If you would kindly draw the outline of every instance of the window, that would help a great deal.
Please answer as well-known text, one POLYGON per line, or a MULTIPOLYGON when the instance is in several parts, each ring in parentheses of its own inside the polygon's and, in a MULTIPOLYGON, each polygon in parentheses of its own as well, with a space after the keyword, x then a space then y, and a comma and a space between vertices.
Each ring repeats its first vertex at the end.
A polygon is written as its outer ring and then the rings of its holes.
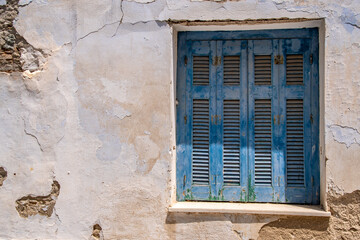
POLYGON ((319 204, 319 114, 318 57, 318 29, 299 29, 252 31, 212 32, 178 32, 177 87, 177 180, 176 184, 178 201, 192 200, 198 201, 266 202, 319 204))

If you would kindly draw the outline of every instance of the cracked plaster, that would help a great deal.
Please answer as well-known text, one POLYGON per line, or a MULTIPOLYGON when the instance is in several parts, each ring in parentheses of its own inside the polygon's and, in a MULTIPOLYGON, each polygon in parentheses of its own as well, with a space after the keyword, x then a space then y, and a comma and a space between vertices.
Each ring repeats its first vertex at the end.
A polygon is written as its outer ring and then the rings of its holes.
POLYGON ((325 104, 327 175, 329 186, 340 189, 341 194, 348 194, 359 189, 357 168, 359 145, 359 103, 360 84, 358 79, 360 46, 357 41, 360 37, 359 20, 360 4, 355 1, 303 1, 299 0, 199 2, 171 0, 100 1, 68 0, 54 1, 32 0, 20 0, 19 14, 14 23, 16 31, 35 49, 41 50, 41 56, 26 49, 20 53, 28 71, 0 74, 0 96, 2 100, 0 109, 1 165, 6 167, 8 174, 0 190, 0 224, 3 228, 0 238, 5 239, 77 239, 90 236, 95 221, 101 221, 101 233, 104 239, 220 239, 256 239, 262 226, 277 219, 258 216, 206 215, 185 215, 168 216, 166 209, 170 202, 170 182, 171 163, 170 139, 171 121, 170 110, 172 31, 166 20, 235 20, 277 18, 324 18, 326 27, 325 38, 325 104), (39 196, 47 196, 49 184, 55 176, 61 182, 62 190, 56 202, 56 213, 45 219, 39 214, 23 220, 14 209, 14 200, 29 193, 39 196), (33 59, 40 61, 35 67, 33 59))

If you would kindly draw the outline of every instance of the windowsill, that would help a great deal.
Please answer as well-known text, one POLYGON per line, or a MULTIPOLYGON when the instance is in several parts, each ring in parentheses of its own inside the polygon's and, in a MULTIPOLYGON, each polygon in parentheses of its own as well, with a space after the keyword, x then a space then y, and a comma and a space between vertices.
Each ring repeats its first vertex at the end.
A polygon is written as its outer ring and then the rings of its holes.
POLYGON ((249 214, 274 215, 303 216, 324 217, 330 217, 331 213, 323 210, 320 206, 302 205, 282 204, 260 203, 234 203, 204 202, 177 202, 169 207, 169 212, 186 213, 226 213, 249 214))

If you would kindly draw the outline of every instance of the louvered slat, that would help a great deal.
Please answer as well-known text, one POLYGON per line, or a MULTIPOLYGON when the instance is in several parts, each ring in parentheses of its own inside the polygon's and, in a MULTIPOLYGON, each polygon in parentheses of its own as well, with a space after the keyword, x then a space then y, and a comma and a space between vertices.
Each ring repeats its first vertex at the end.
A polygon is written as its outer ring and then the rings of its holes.
POLYGON ((287 145, 286 152, 287 174, 287 186, 304 186, 304 131, 303 108, 303 99, 288 99, 286 102, 286 141, 287 145))
POLYGON ((192 178, 194 184, 209 184, 209 100, 205 99, 193 99, 193 117, 192 140, 193 149, 192 156, 192 178))
POLYGON ((223 162, 224 166, 223 171, 224 175, 223 178, 225 184, 233 184, 240 185, 240 100, 224 100, 223 109, 223 162))
POLYGON ((256 55, 255 57, 255 61, 254 65, 255 69, 255 85, 271 85, 271 55, 256 55))
POLYGON ((286 58, 286 84, 289 85, 299 85, 303 84, 303 55, 301 54, 297 54, 295 55, 287 55, 286 58))
POLYGON ((256 99, 255 102, 255 184, 264 185, 271 185, 272 181, 272 138, 271 115, 271 99, 256 99))
POLYGON ((240 56, 224 56, 224 66, 223 64, 224 72, 224 85, 239 85, 240 83, 240 56))
POLYGON ((193 84, 196 85, 208 85, 209 83, 209 56, 193 56, 193 84))

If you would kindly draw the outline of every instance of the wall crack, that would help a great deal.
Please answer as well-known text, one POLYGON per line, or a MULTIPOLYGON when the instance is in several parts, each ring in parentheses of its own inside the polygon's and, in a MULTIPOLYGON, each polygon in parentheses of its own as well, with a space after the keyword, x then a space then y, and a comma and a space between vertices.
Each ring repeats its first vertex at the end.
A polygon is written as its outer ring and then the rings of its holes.
POLYGON ((360 29, 360 26, 354 23, 348 22, 346 22, 344 23, 352 26, 358 29, 360 29))
POLYGON ((120 17, 119 23, 113 35, 112 36, 112 37, 116 36, 117 33, 119 28, 120 28, 121 23, 122 24, 124 16, 123 5, 123 0, 121 0, 120 5, 120 10, 122 14, 121 19, 120 17))
POLYGON ((35 135, 31 133, 26 130, 26 126, 25 119, 23 119, 24 125, 24 132, 25 134, 30 136, 34 138, 35 138, 36 141, 39 146, 39 147, 42 152, 44 151, 42 145, 41 145, 39 140, 36 135, 35 135))
POLYGON ((123 7, 122 9, 123 0, 121 0, 120 5, 120 10, 122 14, 120 19, 117 21, 105 24, 101 27, 96 30, 92 31, 77 39, 76 42, 77 43, 87 37, 95 33, 97 33, 103 29, 107 26, 114 25, 114 24, 118 24, 118 25, 115 32, 112 36, 113 37, 115 36, 119 28, 122 23, 124 16, 123 7))

